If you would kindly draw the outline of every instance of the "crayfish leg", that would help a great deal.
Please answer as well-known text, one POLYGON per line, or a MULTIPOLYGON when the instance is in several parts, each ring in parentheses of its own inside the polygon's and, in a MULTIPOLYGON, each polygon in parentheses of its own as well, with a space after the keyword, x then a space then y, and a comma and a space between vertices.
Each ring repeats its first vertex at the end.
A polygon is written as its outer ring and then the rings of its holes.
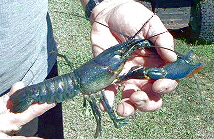
POLYGON ((87 101, 86 96, 84 96, 83 99, 83 107, 86 107, 87 103, 86 105, 86 99, 87 101))
POLYGON ((101 136, 102 129, 101 124, 101 114, 98 107, 96 103, 96 98, 95 100, 94 96, 90 95, 92 96, 86 97, 86 99, 89 103, 91 107, 93 114, 96 120, 97 125, 96 129, 95 138, 99 137, 100 136, 101 136))
POLYGON ((118 128, 122 127, 127 124, 129 123, 129 119, 125 118, 118 119, 116 116, 115 112, 114 111, 111 106, 110 106, 108 101, 105 96, 104 91, 101 91, 100 95, 99 93, 100 98, 103 103, 103 104, 106 109, 108 114, 113 122, 115 127, 118 128))

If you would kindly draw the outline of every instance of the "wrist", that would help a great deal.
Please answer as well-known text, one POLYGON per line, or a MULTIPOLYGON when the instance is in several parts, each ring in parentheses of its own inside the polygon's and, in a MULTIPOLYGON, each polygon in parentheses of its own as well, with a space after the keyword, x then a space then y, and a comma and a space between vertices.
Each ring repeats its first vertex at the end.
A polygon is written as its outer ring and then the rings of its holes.
POLYGON ((96 19, 97 16, 101 14, 102 15, 106 14, 107 12, 111 10, 115 7, 123 3, 129 2, 131 1, 135 1, 133 0, 93 0, 96 2, 92 2, 96 4, 95 5, 94 4, 92 9, 88 3, 89 3, 90 0, 81 0, 83 6, 87 12, 86 11, 86 16, 87 16, 89 17, 87 18, 96 19), (89 7, 87 7, 88 5, 89 5, 89 7), (90 11, 87 11, 88 10, 90 11))
POLYGON ((92 14, 92 10, 104 0, 89 0, 85 7, 85 14, 86 18, 90 18, 91 14, 92 14))

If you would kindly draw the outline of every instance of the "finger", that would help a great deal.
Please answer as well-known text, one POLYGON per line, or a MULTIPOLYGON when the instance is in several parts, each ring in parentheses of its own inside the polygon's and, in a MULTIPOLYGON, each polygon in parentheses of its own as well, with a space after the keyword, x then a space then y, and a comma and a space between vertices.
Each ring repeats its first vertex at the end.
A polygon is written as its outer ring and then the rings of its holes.
POLYGON ((152 90, 155 92, 162 94, 165 94, 170 92, 176 89, 176 88, 178 84, 178 82, 174 80, 168 79, 160 79, 156 81, 155 81, 152 86, 152 90))
POLYGON ((173 38, 169 32, 165 33, 161 35, 158 36, 156 42, 155 46, 156 45, 157 46, 164 47, 165 48, 159 48, 156 49, 158 53, 161 57, 163 59, 167 62, 173 62, 177 60, 177 54, 173 51, 169 51, 172 50, 174 50, 173 39, 173 38), (166 49, 163 49, 166 48, 168 48, 166 49), (169 49, 168 51, 167 49, 169 49))
POLYGON ((5 112, 6 110, 7 112, 7 106, 6 106, 9 99, 9 95, 7 94, 3 95, 5 96, 0 97, 0 107, 1 105, 0 110, 0 114, 5 112))
POLYGON ((18 136, 13 136, 9 139, 41 139, 43 138, 35 137, 30 137, 18 136))
POLYGON ((0 138, 3 139, 9 139, 11 137, 1 132, 0 133, 0 138))
POLYGON ((1 114, 0 117, 0 124, 1 122, 0 127, 0 134, 1 132, 5 133, 9 133, 8 134, 12 132, 14 132, 14 133, 20 130, 21 128, 21 127, 18 123, 18 126, 15 122, 14 124, 14 115, 13 113, 9 113, 7 110, 6 112, 1 114))
MULTIPOLYGON (((140 92, 139 90, 132 93, 130 97, 130 101, 135 105, 135 107, 141 111, 154 111, 160 109, 162 105, 162 101, 161 96, 160 94, 153 91, 152 89, 152 85, 154 81, 150 80, 138 80, 133 83, 140 88, 140 92)), ((132 81, 134 81, 133 79, 132 81)))
POLYGON ((125 99, 121 99, 123 100, 118 104, 117 111, 118 115, 125 117, 128 117, 134 114, 135 112, 135 107, 129 99, 129 98, 125 99))
POLYGON ((155 111, 161 108, 162 104, 162 100, 160 96, 160 95, 156 94, 158 93, 151 92, 137 91, 138 92, 133 93, 130 98, 130 100, 135 106, 135 107, 141 111, 146 112, 155 111))
POLYGON ((117 111, 118 115, 125 117, 126 117, 130 116, 134 114, 136 109, 135 105, 133 104, 132 103, 129 98, 131 97, 129 96, 133 95, 131 94, 138 90, 140 89, 135 85, 131 83, 128 82, 124 84, 124 89, 122 95, 122 101, 118 104, 117 111))
POLYGON ((166 49, 161 48, 158 48, 157 50, 159 54, 165 61, 170 62, 176 61, 177 57, 176 53, 172 51, 169 51, 172 50, 174 50, 174 44, 173 37, 167 30, 163 24, 158 16, 154 16, 149 22, 147 26, 142 30, 144 30, 146 34, 144 34, 147 39, 151 40, 154 44, 156 46, 158 46, 166 48, 166 49), (171 49, 169 50, 167 50, 167 49, 171 49))
POLYGON ((20 89, 25 87, 24 82, 20 81, 21 82, 17 82, 13 84, 10 90, 9 95, 10 96, 14 93, 16 93, 14 92, 20 89))
POLYGON ((41 104, 35 103, 37 104, 32 104, 28 109, 21 113, 16 114, 16 116, 14 122, 16 122, 21 125, 23 125, 27 123, 33 119, 41 115, 47 111, 52 108, 57 104, 53 103, 49 104, 45 103, 41 104))

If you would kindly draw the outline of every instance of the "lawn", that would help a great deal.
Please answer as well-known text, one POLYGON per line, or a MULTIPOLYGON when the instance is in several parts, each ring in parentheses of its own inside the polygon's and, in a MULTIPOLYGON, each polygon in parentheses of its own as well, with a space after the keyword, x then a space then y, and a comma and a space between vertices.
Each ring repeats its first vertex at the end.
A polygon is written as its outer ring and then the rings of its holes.
MULTIPOLYGON (((175 39, 175 46, 177 51, 181 53, 185 53, 192 49, 193 49, 196 54, 196 60, 204 63, 204 70, 197 75, 197 81, 199 86, 198 87, 194 78, 183 79, 179 83, 179 87, 171 93, 163 96, 164 104, 163 106, 159 111, 147 113, 138 112, 130 118, 131 123, 119 129, 115 129, 112 122, 106 113, 102 113, 103 117, 102 123, 103 125, 103 138, 180 138, 188 138, 192 139, 207 138, 214 138, 214 90, 214 44, 210 45, 197 45, 188 43, 185 38, 175 39)), ((74 68, 79 66, 89 60, 92 56, 90 41, 90 22, 84 19, 78 18, 69 14, 54 12, 58 11, 75 14, 84 15, 84 11, 82 9, 79 0, 49 0, 49 10, 52 21, 55 38, 58 44, 59 52, 67 56, 73 64, 74 68)), ((84 108, 82 104, 83 98, 81 94, 80 94, 72 100, 69 100, 63 103, 64 132, 65 138, 93 138, 96 126, 95 120, 90 109, 84 108)), ((72 71, 62 58, 58 58, 59 74, 67 73, 72 71)), ((118 98, 116 102, 120 102, 118 98)))

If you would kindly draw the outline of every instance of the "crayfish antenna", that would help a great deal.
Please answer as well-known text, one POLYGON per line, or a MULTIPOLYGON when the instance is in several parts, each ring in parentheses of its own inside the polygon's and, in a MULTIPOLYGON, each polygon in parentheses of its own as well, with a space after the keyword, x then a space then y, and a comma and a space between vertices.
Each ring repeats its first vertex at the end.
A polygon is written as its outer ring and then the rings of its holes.
POLYGON ((50 53, 55 55, 64 59, 71 69, 73 69, 73 67, 74 67, 72 62, 68 59, 66 55, 64 55, 52 50, 50 53))
MULTIPOLYGON (((138 35, 137 34, 141 33, 139 32, 142 31, 142 30, 146 25, 156 14, 154 13, 143 25, 134 35, 132 38, 134 38, 138 35)), ((153 36, 152 35, 152 37, 153 37, 153 36)), ((148 37, 148 39, 149 39, 149 38, 148 37)))
MULTIPOLYGON (((52 12, 67 14, 81 18, 91 21, 92 23, 94 22, 104 26, 115 32, 120 34, 121 35, 125 37, 129 40, 134 39, 137 35, 138 34, 139 34, 146 25, 156 14, 155 12, 142 26, 133 36, 130 36, 112 27, 110 27, 102 23, 92 19, 88 18, 85 17, 80 15, 71 13, 67 13, 60 11, 54 11, 52 12)), ((159 48, 157 47, 169 50, 175 53, 176 53, 176 54, 179 58, 179 53, 178 53, 175 51, 171 49, 163 47, 157 46, 150 46, 152 47, 159 48)), ((148 40, 154 37, 165 33, 169 31, 167 29, 166 31, 159 33, 144 40, 148 40)))
POLYGON ((69 14, 73 16, 74 16, 85 19, 92 22, 93 23, 94 22, 104 26, 110 29, 111 30, 112 30, 117 33, 118 33, 123 36, 129 39, 134 38, 132 37, 131 37, 128 35, 124 33, 123 33, 116 29, 112 27, 110 27, 102 23, 92 19, 88 18, 85 17, 77 14, 67 13, 60 11, 53 11, 57 13, 69 14))

